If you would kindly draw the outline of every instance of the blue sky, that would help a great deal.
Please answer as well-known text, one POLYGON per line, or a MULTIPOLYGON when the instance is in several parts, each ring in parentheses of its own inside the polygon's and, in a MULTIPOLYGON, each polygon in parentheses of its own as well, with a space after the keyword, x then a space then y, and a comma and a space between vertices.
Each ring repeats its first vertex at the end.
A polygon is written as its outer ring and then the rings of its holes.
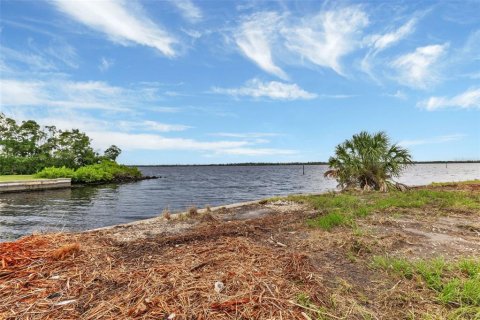
POLYGON ((409 148, 415 160, 459 160, 480 159, 480 1, 373 1, 367 2, 349 1, 119 1, 115 0, 93 1, 54 0, 50 1, 0 1, 0 111, 18 120, 33 119, 44 125, 53 124, 62 129, 79 128, 92 137, 94 147, 100 151, 114 143, 124 150, 119 161, 130 164, 167 164, 202 163, 324 161, 333 153, 335 145, 363 130, 373 131, 385 130, 394 141, 409 148))

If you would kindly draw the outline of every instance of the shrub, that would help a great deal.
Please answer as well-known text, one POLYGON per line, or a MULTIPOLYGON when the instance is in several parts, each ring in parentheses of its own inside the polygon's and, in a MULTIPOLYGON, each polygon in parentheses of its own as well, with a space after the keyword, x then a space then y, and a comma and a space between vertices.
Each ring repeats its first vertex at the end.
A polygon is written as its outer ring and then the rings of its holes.
POLYGON ((136 168, 120 165, 113 161, 106 160, 100 163, 81 167, 75 171, 72 169, 64 167, 52 167, 46 168, 36 174, 35 177, 40 178, 72 178, 72 181, 76 183, 93 183, 117 181, 125 181, 137 179, 142 176, 141 172, 136 168))
POLYGON ((88 183, 97 182, 120 181, 130 180, 140 178, 142 175, 138 168, 130 167, 124 165, 120 165, 115 162, 106 160, 100 163, 79 168, 75 173, 74 180, 76 182, 83 182, 88 183))
POLYGON ((45 168, 33 176, 37 178, 45 178, 49 179, 62 178, 73 178, 75 174, 74 170, 64 166, 59 168, 57 167, 49 167, 45 168))
POLYGON ((96 182, 103 182, 112 181, 114 176, 111 173, 96 165, 92 165, 83 167, 77 169, 73 178, 74 181, 77 182, 91 183, 96 182))

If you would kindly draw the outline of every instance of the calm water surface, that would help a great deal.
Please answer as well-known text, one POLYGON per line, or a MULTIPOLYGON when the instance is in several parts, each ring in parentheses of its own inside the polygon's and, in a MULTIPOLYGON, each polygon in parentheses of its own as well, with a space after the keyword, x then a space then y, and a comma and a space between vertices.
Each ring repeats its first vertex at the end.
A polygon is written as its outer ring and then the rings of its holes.
MULTIPOLYGON (((107 185, 37 192, 9 194, 0 194, 0 241, 11 240, 34 232, 64 230, 83 230, 124 223, 156 216, 165 208, 175 211, 194 205, 201 207, 208 205, 213 206, 295 193, 319 193, 334 189, 336 185, 335 181, 322 178, 327 166, 317 165, 305 166, 305 175, 302 175, 302 165, 297 166, 220 166, 198 167, 141 167, 143 174, 161 176, 161 179, 151 180, 119 185, 107 185)), ((456 181, 480 178, 480 164, 423 164, 410 167, 398 181, 411 185, 418 185, 442 181, 456 181)))

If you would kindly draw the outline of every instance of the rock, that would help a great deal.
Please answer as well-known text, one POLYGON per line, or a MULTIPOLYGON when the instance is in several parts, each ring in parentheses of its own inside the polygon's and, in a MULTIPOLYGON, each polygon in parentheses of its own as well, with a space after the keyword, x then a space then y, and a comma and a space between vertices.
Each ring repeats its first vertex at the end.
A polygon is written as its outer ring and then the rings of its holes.
POLYGON ((217 281, 216 283, 215 281, 214 288, 215 292, 219 293, 222 292, 225 287, 225 286, 222 281, 217 281))

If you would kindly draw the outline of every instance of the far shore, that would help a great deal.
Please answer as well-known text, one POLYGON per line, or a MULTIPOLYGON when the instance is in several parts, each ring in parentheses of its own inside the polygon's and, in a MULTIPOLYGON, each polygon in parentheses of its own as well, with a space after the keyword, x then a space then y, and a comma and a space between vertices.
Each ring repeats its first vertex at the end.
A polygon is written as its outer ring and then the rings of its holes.
MULTIPOLYGON (((297 162, 275 163, 263 163, 259 162, 245 163, 240 163, 206 164, 159 164, 137 165, 129 165, 127 166, 142 167, 183 167, 206 166, 278 166, 301 165, 328 165, 328 162, 319 161, 321 162, 297 162)), ((413 161, 412 164, 451 164, 474 163, 480 163, 480 160, 452 160, 446 161, 434 160, 432 161, 413 161)))

